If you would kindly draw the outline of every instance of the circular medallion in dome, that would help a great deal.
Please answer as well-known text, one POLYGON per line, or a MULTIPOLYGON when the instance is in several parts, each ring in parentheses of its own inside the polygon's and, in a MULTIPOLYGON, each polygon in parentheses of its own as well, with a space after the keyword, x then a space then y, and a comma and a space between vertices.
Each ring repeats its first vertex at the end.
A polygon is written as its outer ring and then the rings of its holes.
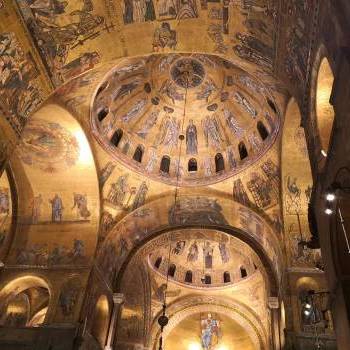
POLYGON ((270 149, 276 138, 280 125, 280 115, 273 98, 261 82, 230 62, 214 55, 192 54, 161 54, 124 60, 115 67, 101 84, 95 95, 91 117, 93 134, 105 150, 128 167, 146 176, 172 185, 187 186, 205 185, 215 183, 234 175, 253 164, 270 149))
POLYGON ((205 75, 205 71, 203 65, 199 61, 192 58, 181 58, 175 62, 171 68, 171 76, 173 80, 176 84, 182 88, 191 88, 199 86, 203 81, 205 75))

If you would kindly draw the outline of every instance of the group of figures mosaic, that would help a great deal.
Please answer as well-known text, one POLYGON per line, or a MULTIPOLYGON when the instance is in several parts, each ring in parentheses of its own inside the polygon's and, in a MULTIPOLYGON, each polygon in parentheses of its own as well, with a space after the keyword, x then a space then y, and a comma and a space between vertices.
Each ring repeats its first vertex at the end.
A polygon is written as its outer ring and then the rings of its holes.
POLYGON ((36 45, 50 73, 54 84, 58 85, 65 80, 77 75, 95 66, 100 60, 100 56, 96 51, 92 52, 84 52, 79 56, 68 62, 67 61, 70 51, 83 45, 88 41, 95 39, 104 31, 109 31, 110 29, 105 20, 104 16, 95 13, 92 0, 84 0, 82 6, 71 11, 69 2, 65 1, 55 1, 51 0, 44 2, 37 0, 31 1, 23 0, 18 2, 23 17, 29 29, 35 40, 36 45))
POLYGON ((287 13, 290 19, 291 25, 285 27, 287 28, 285 43, 286 43, 285 58, 284 63, 286 72, 291 81, 304 81, 307 71, 309 45, 308 47, 309 38, 308 36, 310 21, 314 7, 314 1, 309 1, 293 0, 284 2, 284 13, 287 13))
POLYGON ((86 265, 88 261, 85 250, 85 244, 83 240, 79 239, 74 239, 70 248, 63 244, 56 244, 52 247, 50 247, 46 244, 37 243, 18 250, 15 260, 16 264, 23 265, 48 266, 65 265, 86 265))
POLYGON ((270 159, 269 159, 260 166, 260 171, 253 171, 249 179, 246 183, 246 187, 248 188, 250 195, 249 196, 241 179, 235 180, 233 184, 233 199, 242 204, 249 207, 255 207, 261 209, 266 209, 278 204, 279 194, 279 184, 280 180, 279 167, 270 159), (250 196, 254 199, 252 203, 250 196))
POLYGON ((181 256, 186 253, 186 259, 188 263, 193 263, 198 261, 200 248, 201 248, 203 255, 204 265, 206 269, 213 269, 213 265, 214 255, 216 255, 216 251, 218 251, 221 258, 221 261, 224 265, 230 261, 230 254, 226 242, 221 242, 217 244, 212 243, 209 241, 197 241, 192 242, 188 247, 187 245, 187 241, 181 240, 183 241, 177 241, 171 251, 173 255, 181 256))
MULTIPOLYGON (((87 198, 86 194, 73 193, 73 202, 70 208, 71 211, 76 211, 76 221, 84 221, 88 220, 91 215, 91 213, 88 208, 87 198)), ((64 214, 65 208, 62 197, 56 193, 53 197, 48 199, 47 203, 51 208, 51 223, 62 223, 68 220, 64 220, 64 214)), ((34 197, 31 206, 32 213, 31 218, 31 224, 47 223, 43 220, 43 205, 46 204, 42 195, 40 193, 34 197)), ((68 221, 74 221, 73 219, 68 221)))
POLYGON ((0 34, 0 95, 1 105, 0 109, 16 133, 21 133, 27 121, 29 116, 42 101, 43 94, 36 80, 39 75, 36 65, 30 53, 24 53, 14 33, 13 32, 0 34))
POLYGON ((116 179, 116 181, 111 183, 109 189, 106 200, 111 204, 116 207, 132 211, 144 205, 146 200, 147 195, 149 188, 146 182, 147 181, 143 181, 138 188, 129 184, 129 174, 125 174, 121 175, 116 179))
POLYGON ((127 0, 123 0, 123 16, 125 24, 136 23, 158 20, 165 20, 178 19, 178 20, 194 18, 198 17, 198 12, 196 2, 195 0, 127 0))

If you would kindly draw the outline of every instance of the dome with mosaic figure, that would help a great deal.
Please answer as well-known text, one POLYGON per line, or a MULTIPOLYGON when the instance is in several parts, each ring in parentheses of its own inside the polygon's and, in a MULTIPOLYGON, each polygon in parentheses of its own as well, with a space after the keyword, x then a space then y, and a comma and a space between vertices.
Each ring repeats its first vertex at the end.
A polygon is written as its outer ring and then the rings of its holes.
POLYGON ((160 275, 166 280, 167 274, 171 281, 194 288, 213 288, 218 287, 231 286, 247 278, 255 273, 258 268, 258 258, 248 245, 236 238, 228 236, 228 235, 219 231, 206 229, 205 230, 185 229, 171 233, 166 240, 162 239, 160 243, 152 242, 153 251, 148 256, 148 262, 151 269, 160 275))
POLYGON ((94 134, 102 146, 115 158, 122 161, 126 166, 150 177, 172 185, 189 186, 211 184, 232 176, 254 163, 272 146, 280 126, 280 118, 277 106, 268 90, 256 79, 230 62, 217 56, 196 54, 159 54, 122 61, 106 78, 97 91, 94 100, 91 119, 94 134))

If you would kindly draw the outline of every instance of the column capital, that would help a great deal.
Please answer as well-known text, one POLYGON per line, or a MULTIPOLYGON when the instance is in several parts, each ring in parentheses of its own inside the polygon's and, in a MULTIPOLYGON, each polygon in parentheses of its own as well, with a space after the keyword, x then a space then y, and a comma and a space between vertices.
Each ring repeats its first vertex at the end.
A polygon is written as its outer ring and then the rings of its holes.
POLYGON ((125 297, 123 293, 113 293, 113 303, 115 304, 119 304, 119 305, 124 303, 125 301, 125 297))

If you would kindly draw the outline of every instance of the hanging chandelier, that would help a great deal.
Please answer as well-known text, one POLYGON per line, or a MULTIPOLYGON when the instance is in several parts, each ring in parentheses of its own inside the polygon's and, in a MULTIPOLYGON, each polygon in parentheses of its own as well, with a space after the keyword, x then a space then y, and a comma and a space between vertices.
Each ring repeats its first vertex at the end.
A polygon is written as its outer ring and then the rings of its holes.
MULTIPOLYGON (((184 131, 184 126, 186 118, 186 112, 187 96, 189 85, 191 70, 184 70, 179 73, 179 78, 184 85, 185 89, 184 105, 183 112, 183 116, 181 125, 181 129, 179 135, 179 142, 180 140, 178 158, 176 166, 176 185, 174 195, 174 219, 176 216, 176 210, 178 198, 180 174, 180 168, 182 152, 183 142, 185 140, 184 131)), ((159 345, 158 350, 163 350, 163 332, 169 321, 167 314, 166 316, 167 306, 167 295, 169 280, 169 271, 171 256, 171 238, 169 235, 169 245, 168 262, 166 278, 166 287, 164 293, 164 300, 162 308, 162 314, 158 319, 158 323, 160 327, 160 332, 159 345)))

